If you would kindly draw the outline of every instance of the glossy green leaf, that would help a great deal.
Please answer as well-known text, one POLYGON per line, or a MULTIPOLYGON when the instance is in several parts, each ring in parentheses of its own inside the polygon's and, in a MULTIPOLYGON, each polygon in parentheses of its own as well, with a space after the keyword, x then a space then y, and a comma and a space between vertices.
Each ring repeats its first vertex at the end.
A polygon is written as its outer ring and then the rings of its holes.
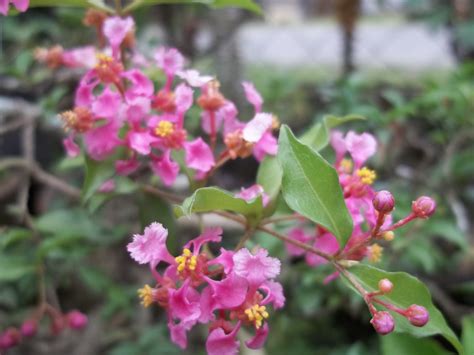
POLYGON ((463 318, 462 323, 462 342, 466 354, 474 354, 474 315, 470 315, 463 318))
POLYGON ((280 190, 282 181, 283 173, 281 166, 276 157, 268 156, 260 163, 257 174, 256 183, 262 186, 266 194, 273 200, 278 194, 280 190))
POLYGON ((93 222, 88 214, 83 209, 62 209, 60 210, 53 210, 39 217, 35 221, 35 225, 39 232, 49 235, 83 236, 89 238, 93 238, 100 233, 97 225, 93 222))
POLYGON ((0 249, 4 249, 14 244, 30 238, 34 235, 33 234, 31 230, 23 228, 9 228, 8 230, 0 235, 0 249))
POLYGON ((154 5, 165 4, 203 4, 218 8, 227 7, 236 7, 252 11, 260 14, 262 11, 259 5, 252 0, 136 0, 124 9, 126 11, 130 11, 135 10, 141 7, 154 5))
POLYGON ((380 337, 381 345, 381 351, 382 355, 421 355, 425 354, 434 355, 447 355, 451 353, 441 347, 438 343, 431 339, 417 339, 407 334, 395 333, 390 333, 392 334, 380 337))
POLYGON ((107 6, 103 0, 65 0, 61 1, 51 0, 30 0, 30 7, 60 7, 58 6, 65 7, 86 7, 84 8, 93 7, 104 11, 111 12, 114 10, 107 6))
POLYGON ((340 117, 332 115, 327 115, 323 117, 322 121, 315 124, 305 133, 300 137, 301 142, 309 146, 318 151, 326 147, 329 143, 330 129, 338 126, 347 122, 355 120, 364 120, 365 118, 359 115, 348 115, 340 117))
POLYGON ((338 177, 334 168, 315 151, 308 146, 301 143, 293 134, 287 126, 282 126, 279 139, 278 159, 283 169, 282 192, 285 200, 290 208, 322 226, 335 235, 343 246, 352 233, 352 220, 346 207, 338 177))
POLYGON ((192 214, 192 213, 209 212, 220 210, 224 210, 233 212, 244 215, 251 223, 257 223, 261 218, 263 209, 261 196, 250 202, 234 197, 234 195, 226 191, 212 187, 207 187, 196 190, 193 195, 189 197, 183 202, 181 206, 176 206, 175 211, 175 215, 179 217, 192 214))
POLYGON ((392 313, 395 319, 396 323, 395 331, 400 332, 408 333, 416 337, 425 337, 439 334, 446 338, 456 349, 460 354, 464 354, 463 348, 456 335, 451 329, 444 318, 442 314, 433 304, 428 288, 420 281, 416 278, 404 272, 387 272, 364 264, 360 264, 349 269, 349 270, 367 290, 372 291, 378 290, 378 281, 387 277, 394 285, 393 291, 381 298, 388 301, 396 306, 404 309, 413 304, 417 304, 423 306, 429 311, 430 317, 430 321, 423 327, 417 327, 413 326, 403 317, 397 314, 392 313))

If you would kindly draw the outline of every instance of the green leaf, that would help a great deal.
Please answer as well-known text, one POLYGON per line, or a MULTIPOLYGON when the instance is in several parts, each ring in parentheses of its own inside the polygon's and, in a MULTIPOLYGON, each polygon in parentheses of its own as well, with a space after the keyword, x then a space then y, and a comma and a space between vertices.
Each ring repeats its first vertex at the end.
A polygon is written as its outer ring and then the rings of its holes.
POLYGON ((91 157, 86 157, 85 162, 85 175, 84 184, 82 188, 81 195, 82 200, 84 203, 87 202, 101 185, 115 174, 115 170, 110 161, 96 161, 90 158, 91 157))
POLYGON ((346 207, 338 177, 334 168, 315 151, 306 145, 302 144, 286 125, 280 130, 278 158, 283 170, 282 191, 285 200, 290 208, 325 228, 335 235, 343 247, 352 232, 352 219, 346 207))
POLYGON ((93 7, 108 12, 114 12, 114 10, 107 6, 103 0, 64 0, 60 1, 54 0, 30 0, 30 7, 60 7, 58 6, 65 7, 86 7, 84 8, 93 7))
POLYGON ((281 166, 276 157, 267 156, 261 163, 258 169, 256 183, 262 186, 266 194, 272 199, 273 201, 278 194, 280 190, 282 181, 283 173, 281 166))
POLYGON ((93 238, 100 233, 98 226, 94 223, 84 210, 80 209, 63 209, 59 210, 54 210, 43 215, 37 218, 35 222, 36 228, 42 233, 56 235, 58 234, 68 236, 83 236, 89 238, 93 238))
POLYGON ((262 11, 259 5, 252 0, 136 0, 133 2, 124 9, 125 12, 133 11, 141 7, 154 5, 167 4, 181 4, 185 5, 190 4, 203 4, 218 8, 227 7, 237 7, 255 12, 261 14, 262 11))
POLYGON ((322 121, 317 123, 312 127, 305 133, 300 137, 301 142, 311 147, 317 151, 319 151, 326 147, 329 143, 329 139, 330 129, 338 126, 347 122, 355 120, 365 120, 365 117, 358 115, 348 115, 340 117, 332 115, 327 115, 323 117, 322 121))
POLYGON ((36 269, 29 259, 8 256, 6 255, 0 255, 0 282, 4 282, 15 281, 27 275, 34 273, 36 269))
POLYGON ((417 339, 407 334, 393 333, 388 335, 380 337, 381 345, 382 355, 420 355, 424 354, 435 355, 446 355, 451 353, 441 347, 438 343, 431 339, 417 339))
POLYGON ((387 272, 364 264, 360 264, 349 269, 367 291, 374 291, 378 290, 378 283, 380 279, 387 278, 392 282, 394 287, 392 292, 382 297, 381 299, 389 302, 400 308, 406 308, 413 304, 417 304, 423 306, 429 311, 430 317, 430 321, 423 327, 414 327, 402 316, 392 312, 396 322, 395 332, 399 332, 408 333, 416 337, 425 337, 439 334, 446 338, 456 349, 460 354, 464 354, 463 348, 456 335, 448 325, 441 312, 433 304, 428 288, 420 281, 416 278, 404 272, 387 272))
POLYGON ((33 234, 31 230, 23 228, 9 228, 4 234, 0 236, 0 249, 4 249, 10 246, 11 245, 21 241, 27 239, 31 238, 33 234))
POLYGON ((115 189, 113 191, 105 193, 96 193, 91 197, 87 203, 89 213, 94 213, 107 202, 112 199, 118 196, 131 194, 136 191, 140 187, 134 181, 126 177, 122 176, 118 176, 114 178, 115 185, 115 189))
POLYGON ((462 328, 462 341, 464 348, 466 354, 474 354, 474 315, 470 315, 463 318, 462 323, 463 327, 462 328))
POLYGON ((226 210, 244 215, 251 224, 255 225, 261 219, 263 208, 261 196, 250 202, 234 197, 231 193, 214 187, 205 187, 195 191, 193 195, 184 200, 181 206, 176 206, 175 211, 175 215, 179 217, 201 212, 210 212, 218 210, 226 210))

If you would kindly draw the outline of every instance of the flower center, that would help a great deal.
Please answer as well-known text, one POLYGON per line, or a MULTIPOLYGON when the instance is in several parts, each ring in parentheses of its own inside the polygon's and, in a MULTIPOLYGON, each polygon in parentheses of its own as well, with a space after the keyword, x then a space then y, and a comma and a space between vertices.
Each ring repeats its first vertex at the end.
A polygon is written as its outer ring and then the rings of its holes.
POLYGON ((380 262, 381 259, 383 254, 383 247, 382 247, 378 244, 374 244, 368 247, 369 253, 369 261, 372 263, 376 263, 380 262))
POLYGON ((187 269, 191 271, 195 271, 197 264, 197 257, 193 255, 189 249, 185 248, 182 255, 175 258, 175 260, 178 264, 177 268, 178 272, 182 272, 186 270, 187 269))
POLYGON ((156 135, 162 138, 168 137, 172 134, 174 133, 174 126, 172 122, 166 121, 160 121, 156 127, 155 127, 154 131, 156 135))
POLYGON ((153 288, 146 284, 143 288, 138 289, 138 293, 139 297, 141 300, 141 304, 146 308, 150 306, 154 301, 153 288))
POLYGON ((269 316, 265 306, 261 306, 258 304, 256 304, 251 307, 247 308, 244 312, 246 315, 249 321, 254 323, 256 329, 258 329, 262 326, 263 322, 263 320, 268 318, 269 316))
POLYGON ((63 122, 65 130, 73 130, 80 133, 84 133, 93 127, 93 119, 92 115, 89 110, 85 107, 76 107, 73 111, 69 110, 62 113, 59 116, 63 122))
POLYGON ((363 184, 370 185, 374 182, 376 178, 376 174, 375 171, 372 170, 365 167, 363 167, 363 168, 356 171, 357 177, 358 175, 360 179, 363 184))
POLYGON ((340 163, 340 166, 344 173, 350 173, 353 167, 353 164, 351 160, 347 159, 342 159, 340 163))

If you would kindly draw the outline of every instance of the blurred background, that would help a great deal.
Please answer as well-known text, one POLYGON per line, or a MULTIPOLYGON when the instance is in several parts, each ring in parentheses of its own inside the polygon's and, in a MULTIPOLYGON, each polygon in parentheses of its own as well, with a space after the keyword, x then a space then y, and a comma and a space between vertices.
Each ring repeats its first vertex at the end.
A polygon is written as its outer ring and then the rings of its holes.
MULTIPOLYGON (((199 5, 163 5, 136 11, 137 44, 144 53, 151 54, 158 44, 178 47, 193 66, 220 79, 222 92, 236 103, 244 116, 250 113, 239 82, 250 79, 265 99, 264 110, 272 112, 299 133, 326 115, 362 114, 368 120, 347 125, 344 129, 373 132, 379 141, 379 151, 371 163, 378 173, 376 189, 389 188, 397 199, 396 218, 408 214, 412 200, 421 195, 433 196, 439 205, 435 218, 403 228, 386 248, 380 267, 393 271, 407 271, 428 284, 434 300, 456 332, 461 335, 464 317, 474 313, 474 239, 472 222, 474 211, 474 30, 474 2, 467 0, 260 0, 264 16, 237 9, 213 9, 199 5)), ((82 25, 83 9, 32 9, 25 14, 0 19, 0 329, 22 321, 35 304, 37 275, 23 266, 24 259, 34 258, 39 249, 46 255, 48 297, 66 310, 78 307, 89 315, 90 323, 86 330, 53 337, 46 330, 11 354, 170 354, 203 352, 206 330, 192 332, 189 349, 184 353, 170 343, 163 313, 156 309, 141 309, 135 290, 151 280, 147 271, 133 264, 123 248, 131 235, 154 219, 166 219, 177 246, 197 234, 197 226, 190 223, 172 223, 162 201, 144 201, 147 197, 124 190, 93 213, 82 208, 69 196, 55 192, 39 175, 28 186, 22 166, 6 170, 5 158, 17 157, 37 162, 43 169, 80 188, 83 177, 82 161, 65 159, 61 143, 63 135, 57 114, 73 106, 73 92, 82 72, 64 69, 54 71, 34 62, 34 48, 61 44, 65 49, 94 42, 94 31, 82 25), (45 240, 34 247, 22 240, 25 233, 21 212, 26 205, 45 240), (139 208, 145 204, 157 210, 139 208)), ((331 271, 323 267, 312 269, 300 260, 289 260, 281 243, 258 235, 256 241, 284 260, 282 276, 287 302, 283 311, 270 315, 271 334, 263 354, 442 354, 455 352, 446 342, 437 338, 417 340, 407 336, 378 337, 369 324, 369 314, 361 299, 338 281, 323 286, 322 280, 331 271)), ((254 182, 257 165, 252 159, 228 164, 213 182, 230 190, 254 182)), ((240 231, 227 228, 229 247, 237 242, 240 231)), ((191 114, 189 124, 198 129, 198 114, 191 114)))

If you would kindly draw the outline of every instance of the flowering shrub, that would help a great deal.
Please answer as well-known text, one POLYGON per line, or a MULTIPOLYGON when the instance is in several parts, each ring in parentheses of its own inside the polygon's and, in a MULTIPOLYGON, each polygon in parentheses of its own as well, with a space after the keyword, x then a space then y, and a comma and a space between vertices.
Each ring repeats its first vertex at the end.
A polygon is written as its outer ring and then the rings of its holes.
MULTIPOLYGON (((113 196, 118 189, 119 180, 125 177, 132 185, 132 191, 141 190, 175 204, 175 217, 209 213, 216 214, 242 226, 244 233, 233 250, 221 247, 215 256, 208 245, 222 242, 223 228, 204 228, 199 236, 183 244, 181 255, 172 255, 167 245, 168 232, 157 214, 156 220, 126 243, 131 258, 139 264, 148 266, 152 283, 139 289, 138 294, 144 307, 157 306, 166 313, 171 340, 183 350, 187 345, 187 333, 200 323, 208 329, 206 349, 209 354, 236 354, 240 348, 241 330, 245 327, 252 336, 244 342, 249 349, 263 348, 270 329, 268 321, 273 313, 285 306, 284 290, 278 279, 282 263, 262 247, 246 248, 255 233, 260 232, 284 242, 289 256, 301 256, 311 268, 328 263, 335 270, 325 278, 325 284, 341 278, 363 298, 372 317, 370 322, 377 333, 384 335, 396 330, 410 332, 418 336, 442 335, 461 353, 463 348, 441 314, 432 303, 427 289, 419 280, 405 273, 391 273, 370 266, 362 261, 377 262, 383 257, 383 245, 393 240, 397 229, 416 219, 427 219, 436 211, 436 202, 428 196, 419 197, 413 202, 411 212, 401 220, 392 221, 395 199, 388 190, 377 191, 372 187, 377 175, 366 163, 377 151, 377 140, 369 133, 343 132, 333 129, 344 122, 360 118, 355 116, 337 117, 329 116, 298 138, 286 125, 281 126, 275 114, 264 112, 264 100, 251 82, 242 83, 243 91, 254 112, 251 117, 240 116, 237 107, 220 92, 218 79, 186 68, 184 57, 174 48, 158 47, 151 59, 135 47, 135 23, 128 11, 137 6, 134 1, 126 11, 118 7, 115 15, 108 7, 88 11, 83 23, 96 29, 100 45, 69 49, 58 46, 37 49, 36 58, 53 69, 63 67, 83 69, 83 74, 76 90, 74 107, 58 115, 68 135, 63 142, 68 157, 85 156, 87 173, 82 194, 83 203, 91 205, 94 195, 113 196), (252 157, 260 163, 256 184, 234 193, 207 186, 210 179, 227 161, 252 157), (197 135, 186 128, 186 119, 193 105, 200 113, 201 132, 197 135), (171 189, 180 174, 188 178, 190 197, 184 198, 171 189), (330 143, 335 153, 335 163, 330 165, 318 152, 330 143), (161 72, 162 83, 152 75, 158 68, 161 72), (292 227, 281 230, 280 223, 290 221, 292 227)), ((0 338, 0 349, 9 349, 25 338, 34 335, 44 314, 51 319, 51 331, 56 334, 66 327, 80 329, 86 326, 88 317, 76 310, 65 315, 42 298, 39 307, 23 324, 20 330, 13 327, 4 331, 0 338)), ((21 11, 26 10, 27 2, 11 1, 21 11)), ((3 1, 0 8, 2 13, 7 13, 8 2, 3 1)))

